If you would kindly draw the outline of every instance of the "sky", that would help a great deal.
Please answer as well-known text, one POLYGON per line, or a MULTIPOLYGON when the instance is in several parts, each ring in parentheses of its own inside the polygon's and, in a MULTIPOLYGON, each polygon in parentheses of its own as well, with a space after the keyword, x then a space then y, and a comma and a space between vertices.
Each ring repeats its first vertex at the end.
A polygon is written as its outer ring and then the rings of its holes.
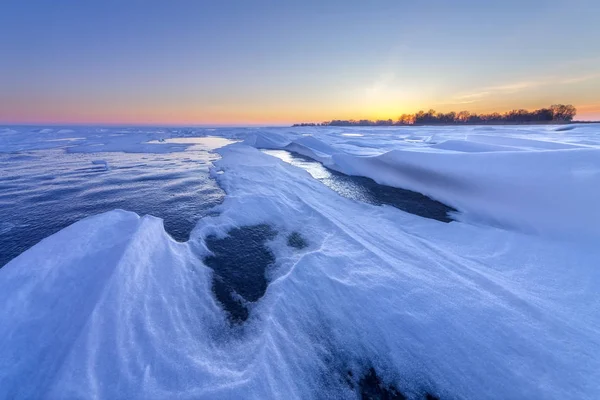
POLYGON ((580 120, 600 119, 600 0, 481 0, 363 1, 353 0, 287 1, 219 0, 173 1, 133 0, 1 0, 0 5, 0 123, 57 124, 276 125, 298 122, 317 122, 334 119, 396 119, 400 114, 432 109, 439 111, 501 112, 517 108, 536 109, 558 103, 575 105, 580 120))

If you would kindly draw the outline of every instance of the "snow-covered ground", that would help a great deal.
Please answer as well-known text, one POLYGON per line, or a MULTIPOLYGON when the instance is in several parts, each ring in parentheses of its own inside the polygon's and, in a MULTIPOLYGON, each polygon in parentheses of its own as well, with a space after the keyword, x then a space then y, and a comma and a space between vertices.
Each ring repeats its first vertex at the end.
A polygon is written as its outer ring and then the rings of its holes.
MULTIPOLYGON (((84 219, 43 240, 0 269, 0 398, 358 398, 361 377, 372 367, 385 386, 394 386, 410 398, 423 398, 425 392, 442 398, 495 399, 596 399, 600 397, 600 246, 600 126, 594 125, 512 127, 292 128, 181 129, 9 128, 0 131, 0 153, 62 148, 68 152, 184 152, 197 143, 185 137, 217 136, 241 141, 221 148, 210 174, 226 193, 225 201, 198 222, 187 243, 176 242, 165 233, 161 219, 117 210, 84 219), (250 310, 248 321, 232 325, 212 290, 213 270, 204 262, 210 254, 209 238, 224 238, 231 229, 266 224, 278 233, 265 243, 276 262, 266 270, 268 285, 263 297, 252 303, 241 302, 250 310), (284 149, 307 156, 343 173, 369 177, 380 183, 421 192, 456 209, 453 222, 446 223, 416 216, 389 206, 377 206, 342 197, 303 170, 257 149, 284 149), (290 245, 290 237, 300 237, 306 246, 290 245)), ((10 221, 0 221, 2 229, 10 229, 10 221)), ((253 265, 251 255, 240 270, 253 265)))

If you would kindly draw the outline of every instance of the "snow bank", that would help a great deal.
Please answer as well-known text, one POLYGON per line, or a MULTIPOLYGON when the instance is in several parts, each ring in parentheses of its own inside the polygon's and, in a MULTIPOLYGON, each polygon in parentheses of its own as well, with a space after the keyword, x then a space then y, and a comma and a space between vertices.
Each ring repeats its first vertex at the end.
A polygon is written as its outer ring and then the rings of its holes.
POLYGON ((482 152, 505 151, 515 151, 522 150, 511 146, 506 146, 494 144, 484 143, 479 143, 475 141, 459 140, 447 140, 432 145, 431 148, 463 152, 482 152))
POLYGON ((582 243, 553 242, 512 232, 457 223, 444 224, 410 215, 391 207, 377 207, 342 198, 298 168, 239 143, 219 150, 223 157, 211 172, 228 194, 217 215, 200 220, 188 243, 177 243, 165 234, 160 219, 116 211, 85 219, 37 244, 0 270, 0 398, 52 397, 143 398, 357 398, 350 384, 373 366, 385 384, 393 384, 411 398, 422 398, 425 391, 446 398, 490 398, 596 399, 600 394, 600 321, 597 297, 599 248, 582 243), (279 233, 269 244, 277 263, 268 273, 269 285, 263 298, 251 306, 250 318, 242 327, 231 327, 211 292, 211 271, 200 261, 208 254, 204 239, 211 234, 223 236, 230 228, 268 223, 279 233), (305 248, 290 247, 287 239, 293 233, 305 239, 305 248))
POLYGON ((394 151, 375 157, 358 157, 341 154, 333 154, 331 167, 345 173, 370 177, 382 184, 405 188, 420 192, 454 207, 463 213, 463 219, 539 234, 561 237, 573 237, 600 236, 600 149, 584 149, 546 152, 445 153, 394 151))
POLYGON ((136 214, 122 211, 114 211, 85 219, 44 240, 0 269, 0 300, 3 306, 0 312, 0 398, 72 398, 91 397, 112 398, 123 397, 149 398, 166 397, 167 392, 161 393, 155 379, 165 385, 169 382, 185 389, 185 383, 177 378, 178 366, 170 364, 195 358, 203 352, 190 353, 193 337, 183 329, 192 325, 198 326, 194 333, 200 337, 208 336, 209 319, 218 320, 218 311, 210 296, 207 269, 191 256, 187 247, 172 240, 164 231, 161 220, 151 217, 139 218, 136 214))
MULTIPOLYGON (((553 237, 574 237, 578 239, 600 235, 600 147, 507 136, 507 137, 468 134, 463 140, 451 139, 424 146, 401 147, 395 142, 386 147, 397 149, 385 152, 385 145, 378 155, 364 156, 360 154, 350 154, 313 137, 307 137, 287 143, 280 141, 280 148, 298 153, 321 162, 328 167, 347 174, 369 177, 382 184, 408 189, 419 192, 452 206, 460 211, 462 220, 490 225, 553 237)), ((373 141, 367 138, 366 143, 373 141)))
POLYGON ((104 167, 105 170, 107 170, 109 169, 109 165, 107 161, 102 159, 96 159, 98 160, 93 160, 90 162, 94 165, 98 165, 104 167))
POLYGON ((523 149, 540 150, 552 150, 569 149, 581 147, 576 145, 565 143, 555 142, 544 140, 536 140, 530 139, 501 136, 477 135, 469 135, 467 138, 468 141, 493 145, 508 146, 523 149))
MULTIPOLYGON (((596 399, 600 397, 600 318, 597 288, 600 282, 598 237, 599 146, 592 127, 553 134, 551 128, 485 128, 480 135, 477 128, 364 129, 361 136, 343 136, 349 129, 242 129, 223 130, 223 136, 247 141, 223 148, 211 173, 228 195, 211 216, 201 219, 186 244, 173 241, 165 232, 160 219, 119 210, 84 219, 36 244, 0 270, 0 398, 250 398, 356 398, 358 379, 373 367, 385 385, 394 385, 410 398, 421 399, 428 392, 441 398, 490 399, 534 398, 555 399, 596 399), (263 297, 249 305, 250 317, 242 326, 232 326, 211 290, 213 272, 201 261, 210 254, 205 241, 209 235, 225 236, 231 228, 268 223, 278 234, 267 243, 277 262, 266 272, 269 284, 263 297), (446 224, 408 214, 392 207, 380 207, 342 198, 305 172, 251 147, 281 148, 301 152, 345 173, 368 176, 382 183, 419 191, 459 208, 465 221, 446 224), (559 142, 551 134, 590 144, 585 147, 559 142), (300 238, 304 246, 290 246, 289 237, 300 238), (497 139, 492 133, 506 132, 510 140, 497 139)), ((147 144, 167 136, 189 136, 189 131, 75 132, 80 150, 151 151, 161 146, 186 146, 182 143, 147 144)), ((65 145, 56 141, 37 143, 17 129, 0 134, 0 152, 65 145)), ((55 140, 64 133, 51 132, 46 135, 55 140)))

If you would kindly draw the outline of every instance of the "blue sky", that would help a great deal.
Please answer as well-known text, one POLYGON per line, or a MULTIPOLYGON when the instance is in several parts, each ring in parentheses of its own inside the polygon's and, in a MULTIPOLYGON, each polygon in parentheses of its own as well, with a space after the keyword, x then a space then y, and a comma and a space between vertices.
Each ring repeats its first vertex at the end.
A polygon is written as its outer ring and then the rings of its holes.
POLYGON ((402 113, 432 108, 439 110, 503 111, 515 108, 536 108, 558 102, 575 104, 581 118, 600 118, 600 2, 584 0, 566 1, 418 1, 259 1, 4 1, 0 5, 0 121, 32 123, 170 123, 174 124, 281 123, 342 118, 394 118, 402 113))

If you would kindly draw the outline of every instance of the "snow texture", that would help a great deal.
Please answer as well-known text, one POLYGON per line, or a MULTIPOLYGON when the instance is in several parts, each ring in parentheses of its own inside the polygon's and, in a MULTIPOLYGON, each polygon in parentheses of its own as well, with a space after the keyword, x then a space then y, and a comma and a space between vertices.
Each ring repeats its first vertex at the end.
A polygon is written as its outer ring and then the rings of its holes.
MULTIPOLYGON (((210 133, 246 142, 223 147, 211 173, 227 194, 216 215, 202 218, 186 243, 175 242, 165 232, 160 219, 117 210, 84 219, 36 244, 0 270, 0 398, 294 398, 358 398, 348 381, 348 370, 357 379, 372 367, 385 384, 392 384, 410 398, 422 398, 426 392, 443 398, 492 399, 597 399, 600 395, 600 325, 598 221, 600 161, 596 125, 555 132, 556 127, 473 127, 389 129, 233 129, 210 133), (232 326, 211 291, 212 271, 201 261, 210 255, 205 238, 226 236, 232 228, 268 223, 278 234, 267 244, 277 260, 267 273, 268 287, 263 297, 250 305, 250 318, 241 326, 232 326), (463 222, 444 223, 411 215, 392 207, 379 207, 341 197, 302 170, 261 152, 254 147, 285 149, 309 156, 338 171, 371 177, 378 182, 419 191, 458 208, 463 222), (288 246, 288 238, 294 233, 306 239, 305 247, 288 246)), ((146 144, 139 139, 158 140, 159 133, 134 133, 135 139, 112 136, 82 140, 68 151, 93 151, 95 142, 122 151, 146 151, 151 146, 177 152, 182 144, 146 144)), ((0 133, 2 150, 36 147, 37 142, 5 137, 0 133)))

